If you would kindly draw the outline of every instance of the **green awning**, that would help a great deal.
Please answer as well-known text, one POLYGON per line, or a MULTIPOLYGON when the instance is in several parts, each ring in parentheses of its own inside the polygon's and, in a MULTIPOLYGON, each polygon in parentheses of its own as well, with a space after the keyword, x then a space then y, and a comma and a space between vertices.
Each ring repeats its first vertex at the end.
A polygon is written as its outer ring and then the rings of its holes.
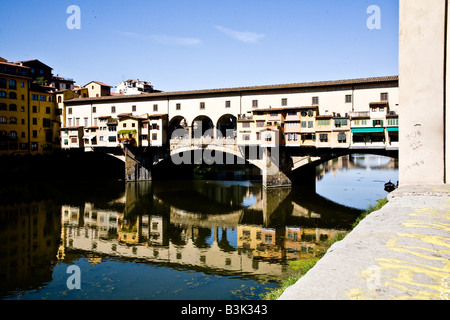
POLYGON ((384 132, 384 128, 354 128, 350 131, 353 133, 382 133, 384 132))
POLYGON ((399 128, 397 127, 391 127, 386 129, 388 130, 386 131, 391 132, 398 132, 399 130, 399 128))

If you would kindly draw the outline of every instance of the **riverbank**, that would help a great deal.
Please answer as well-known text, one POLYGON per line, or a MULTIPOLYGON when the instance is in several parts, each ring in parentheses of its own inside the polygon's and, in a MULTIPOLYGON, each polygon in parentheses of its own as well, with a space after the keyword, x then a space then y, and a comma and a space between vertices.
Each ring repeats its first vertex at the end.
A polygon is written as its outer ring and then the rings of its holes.
POLYGON ((388 203, 381 209, 367 216, 342 241, 336 242, 308 273, 282 294, 279 300, 345 300, 430 299, 435 300, 450 299, 450 271, 449 267, 450 253, 448 249, 450 245, 449 225, 450 213, 450 186, 446 185, 436 186, 403 186, 388 196, 388 203))

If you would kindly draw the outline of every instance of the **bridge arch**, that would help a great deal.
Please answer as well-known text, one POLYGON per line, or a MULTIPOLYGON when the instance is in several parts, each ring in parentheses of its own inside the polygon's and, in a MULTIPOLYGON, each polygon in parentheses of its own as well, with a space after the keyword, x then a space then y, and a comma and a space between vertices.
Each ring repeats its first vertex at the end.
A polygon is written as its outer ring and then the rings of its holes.
POLYGON ((185 135, 189 135, 189 124, 186 118, 182 116, 175 116, 170 120, 169 124, 168 129, 169 138, 181 138, 182 130, 185 130, 185 135), (173 134, 177 135, 178 136, 173 136, 173 134))
POLYGON ((374 149, 341 149, 335 151, 321 152, 313 155, 297 156, 291 156, 292 160, 292 173, 298 170, 309 168, 314 168, 329 161, 345 156, 357 154, 374 155, 384 156, 393 158, 398 159, 398 150, 374 149))
POLYGON ((213 138, 214 136, 213 129, 214 131, 214 123, 211 119, 211 118, 205 115, 198 115, 192 122, 191 129, 192 127, 192 138, 197 139, 199 139, 203 137, 208 137, 213 138))
POLYGON ((237 117, 231 114, 223 114, 218 120, 216 126, 218 136, 225 138, 232 138, 234 139, 236 135, 237 125, 237 117))

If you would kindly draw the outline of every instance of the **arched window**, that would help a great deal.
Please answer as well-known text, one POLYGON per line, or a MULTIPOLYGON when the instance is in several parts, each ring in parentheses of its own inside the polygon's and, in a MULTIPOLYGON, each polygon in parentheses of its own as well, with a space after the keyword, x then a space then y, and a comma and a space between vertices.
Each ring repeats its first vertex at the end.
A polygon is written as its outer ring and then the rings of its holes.
POLYGON ((9 119, 10 124, 17 124, 17 118, 15 117, 10 117, 10 121, 9 119))
POLYGON ((9 95, 9 99, 17 99, 17 94, 14 92, 10 92, 9 95))
POLYGON ((7 93, 4 91, 0 91, 0 98, 7 98, 7 93))
POLYGON ((7 83, 6 79, 2 78, 0 78, 0 88, 6 88, 6 83, 7 83))
POLYGON ((7 124, 7 118, 3 116, 0 116, 0 124, 7 124))
POLYGON ((5 110, 6 112, 7 108, 7 104, 3 103, 0 103, 0 110, 5 110))
POLYGON ((17 111, 17 105, 15 104, 10 104, 9 109, 11 111, 17 111))
POLYGON ((17 132, 15 131, 11 131, 9 134, 9 135, 10 140, 14 140, 13 141, 17 140, 17 132))
POLYGON ((60 96, 58 96, 58 103, 62 103, 62 97, 60 96))

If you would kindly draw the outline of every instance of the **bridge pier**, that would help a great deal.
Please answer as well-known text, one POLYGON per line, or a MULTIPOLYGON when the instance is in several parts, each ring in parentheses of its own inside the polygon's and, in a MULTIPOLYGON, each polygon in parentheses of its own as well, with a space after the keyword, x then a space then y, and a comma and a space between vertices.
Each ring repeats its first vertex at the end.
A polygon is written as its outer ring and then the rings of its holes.
POLYGON ((292 183, 289 177, 292 169, 292 162, 291 158, 285 151, 285 150, 278 147, 274 148, 268 148, 264 147, 266 148, 262 148, 263 155, 262 160, 262 166, 261 175, 262 173, 263 186, 266 188, 270 188, 291 187, 292 183))
POLYGON ((125 153, 125 182, 144 181, 152 181, 151 166, 151 162, 149 158, 143 153, 138 149, 131 149, 125 145, 124 149, 125 153))

